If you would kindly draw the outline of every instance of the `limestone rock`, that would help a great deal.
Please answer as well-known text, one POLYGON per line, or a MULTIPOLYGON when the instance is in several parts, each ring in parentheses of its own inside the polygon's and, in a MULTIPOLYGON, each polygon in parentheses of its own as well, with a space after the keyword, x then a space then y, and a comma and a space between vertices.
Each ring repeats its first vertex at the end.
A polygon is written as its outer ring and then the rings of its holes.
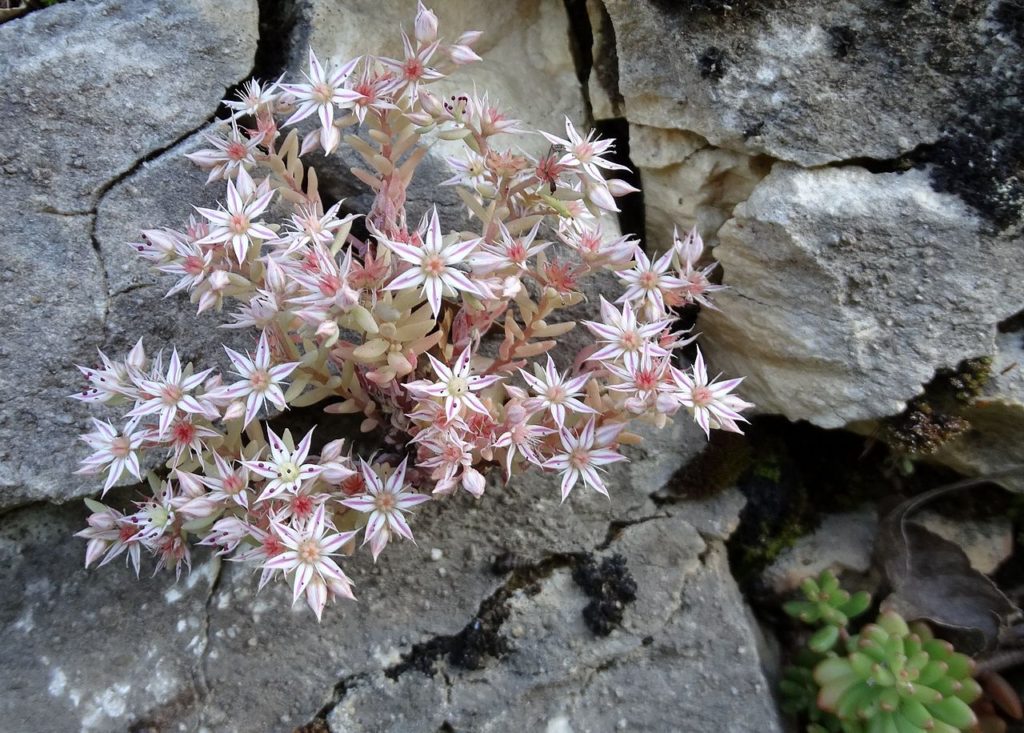
MULTIPOLYGON (((440 36, 451 40, 467 30, 483 31, 483 36, 474 48, 484 60, 461 68, 453 78, 430 85, 432 90, 448 94, 472 92, 475 86, 480 93, 489 92, 491 100, 527 126, 556 132, 563 131, 566 116, 576 122, 583 122, 584 102, 569 44, 569 26, 564 4, 559 0, 519 0, 503 3, 482 3, 471 0, 453 0, 436 5, 440 36)), ((308 42, 321 57, 352 58, 361 54, 401 56, 400 28, 410 28, 413 4, 379 2, 375 0, 310 0, 305 13, 310 29, 308 42)), ((546 150, 549 144, 539 135, 535 142, 525 141, 524 145, 534 153, 546 150)))
POLYGON ((252 67, 256 43, 257 8, 255 0, 109 1, 58 5, 0 25, 1 118, 14 122, 0 128, 0 209, 18 214, 5 219, 0 231, 0 249, 6 254, 0 308, 7 332, 1 346, 0 381, 7 399, 0 426, 0 509, 42 498, 62 500, 94 491, 96 484, 71 475, 82 452, 76 436, 87 428, 88 408, 67 398, 82 383, 74 363, 93 364, 97 348, 130 345, 139 336, 168 335, 174 317, 165 309, 158 316, 150 304, 161 296, 133 303, 142 291, 119 296, 119 265, 128 257, 107 247, 108 238, 121 244, 137 237, 138 224, 160 226, 169 191, 162 179, 146 178, 148 204, 139 207, 131 197, 118 198, 122 228, 103 222, 104 194, 143 159, 162 150, 209 119, 227 88, 244 78, 252 67), (128 319, 132 333, 119 334, 128 319))
MULTIPOLYGON (((290 731, 313 718, 329 702, 338 681, 380 679, 419 643, 456 634, 472 623, 482 604, 510 579, 491 570, 493 558, 508 552, 518 567, 600 548, 619 519, 642 520, 613 537, 608 553, 622 553, 642 592, 623 620, 623 629, 596 643, 579 618, 586 599, 563 572, 541 582, 541 601, 519 590, 509 602, 513 615, 500 629, 521 651, 502 661, 487 658, 479 677, 496 682, 557 658, 580 702, 572 720, 589 720, 585 729, 601 730, 606 685, 616 692, 615 700, 640 727, 673 711, 649 706, 645 686, 662 675, 665 689, 677 683, 692 690, 674 710, 705 720, 750 720, 747 730, 774 730, 770 699, 759 671, 740 597, 728 573, 720 541, 712 540, 702 565, 704 542, 689 524, 650 502, 651 482, 670 469, 662 456, 631 450, 632 463, 609 466, 610 499, 580 489, 562 506, 555 474, 534 474, 491 489, 478 502, 465 493, 420 507, 411 523, 420 543, 390 546, 375 565, 365 550, 341 562, 354 581, 359 602, 330 605, 319 625, 302 603, 291 609, 291 589, 274 582, 258 594, 251 569, 232 562, 219 565, 198 549, 192 559, 198 571, 176 583, 168 572, 150 578, 146 560, 140 582, 119 561, 101 569, 81 569, 85 541, 71 535, 84 525, 85 507, 36 506, 13 510, 0 522, 0 586, 18 590, 0 600, 0 629, 7 653, 0 655, 0 677, 20 682, 0 694, 0 712, 15 730, 106 730, 153 727, 163 730, 290 731), (587 685, 587 668, 612 663, 597 687, 587 685), (759 702, 741 716, 737 705, 759 702), (542 636, 542 624, 563 620, 542 636)), ((454 677, 452 699, 462 699, 464 715, 475 705, 489 712, 498 693, 467 684, 469 677, 454 677)), ((399 678, 412 694, 431 699, 445 694, 444 682, 411 669, 399 678)), ((725 506, 717 524, 733 524, 738 507, 725 506)), ((379 702, 360 706, 360 715, 386 715, 379 702)), ((519 694, 526 682, 519 677, 504 695, 519 694)), ((433 730, 416 717, 407 730, 433 730)), ((112 504, 128 499, 125 492, 110 494, 112 504)), ((449 708, 429 706, 427 716, 449 708)))
POLYGON ((696 226, 711 247, 717 242, 714 234, 731 215, 735 206, 748 198, 755 186, 769 171, 770 161, 765 158, 710 146, 703 137, 682 131, 631 124, 630 129, 630 157, 642 175, 646 219, 646 240, 650 249, 663 250, 671 246, 673 230, 676 226, 681 234, 696 226))
POLYGON ((14 181, 24 186, 36 207, 68 212, 91 210, 107 185, 151 152, 167 146, 208 120, 228 87, 245 78, 252 68, 257 32, 257 0, 106 0, 95 2, 67 4, 25 16, 0 27, 0 78, 6 80, 0 92, 0 118, 19 121, 0 128, 0 163, 5 189, 14 181))
POLYGON ((993 353, 997 324, 1017 311, 1024 300, 1024 283, 1016 276, 1021 240, 1008 235, 988 235, 975 215, 954 196, 933 192, 923 171, 877 175, 856 167, 805 170, 778 163, 722 228, 714 255, 722 263, 727 290, 717 296, 720 311, 704 311, 698 324, 712 364, 730 374, 747 375, 743 394, 761 410, 829 427, 898 413, 939 368, 955 367, 962 359, 993 353))
POLYGON ((763 577, 767 585, 780 595, 795 591, 804 579, 817 576, 823 571, 865 573, 870 569, 875 539, 878 527, 876 512, 872 509, 863 509, 857 511, 827 516, 815 531, 797 540, 793 546, 783 551, 764 572, 763 577))
POLYGON ((204 692, 203 657, 208 642, 206 602, 220 562, 203 558, 192 575, 176 584, 167 574, 137 578, 121 559, 100 570, 86 570, 81 566, 85 542, 71 535, 84 525, 84 507, 33 506, 5 514, 0 529, 0 582, 8 591, 0 596, 0 630, 4 639, 4 653, 0 655, 0 675, 6 682, 0 694, 0 713, 5 731, 79 731, 97 733, 114 730, 145 729, 164 716, 175 715, 187 729, 195 729, 196 718, 185 711, 198 704, 204 692))
POLYGON ((968 111, 974 91, 1013 82, 1020 56, 1011 36, 990 18, 991 2, 966 2, 941 6, 922 0, 896 3, 862 0, 839 4, 802 0, 780 3, 738 1, 729 3, 669 2, 662 0, 604 0, 614 27, 618 60, 618 86, 630 122, 695 132, 719 147, 767 155, 807 166, 859 157, 892 158, 937 139, 950 118, 968 111))
POLYGON ((962 548, 974 569, 985 574, 991 574, 1014 553, 1014 537, 1013 524, 1009 517, 996 517, 981 519, 950 518, 935 512, 927 511, 912 517, 914 522, 922 525, 932 532, 962 548))
POLYGON ((993 376, 982 395, 972 407, 965 409, 964 416, 971 426, 966 433, 943 446, 933 458, 938 461, 968 475, 997 475, 998 481, 1014 491, 1024 492, 1024 473, 1020 469, 1024 462, 1024 365, 1024 336, 1020 331, 999 334, 991 371, 993 376))
POLYGON ((399 731, 429 731, 448 725, 457 730, 570 730, 574 731, 712 729, 727 721, 730 731, 781 731, 757 657, 755 639, 737 590, 728 574, 721 544, 706 545, 690 525, 680 519, 662 518, 629 527, 606 551, 622 555, 637 585, 637 602, 627 606, 621 627, 605 637, 596 637, 584 624, 580 613, 589 601, 564 568, 539 581, 539 590, 517 590, 508 601, 509 615, 502 627, 510 630, 514 649, 500 661, 475 671, 458 670, 441 661, 438 673, 426 676, 412 668, 392 678, 380 674, 351 680, 327 721, 334 732, 383 728, 399 731))

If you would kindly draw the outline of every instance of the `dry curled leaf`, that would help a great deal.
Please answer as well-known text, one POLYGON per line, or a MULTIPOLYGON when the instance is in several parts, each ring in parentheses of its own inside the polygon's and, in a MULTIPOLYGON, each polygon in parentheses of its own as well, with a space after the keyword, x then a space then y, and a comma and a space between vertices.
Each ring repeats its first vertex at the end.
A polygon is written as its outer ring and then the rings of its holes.
POLYGON ((995 648, 1008 618, 1019 611, 988 577, 973 568, 961 546, 940 537, 909 518, 912 514, 926 503, 940 495, 986 483, 984 479, 971 479, 930 491, 903 502, 886 515, 881 522, 875 549, 892 592, 883 603, 883 608, 894 610, 909 620, 925 620, 943 630, 943 634, 962 652, 973 655, 995 648))

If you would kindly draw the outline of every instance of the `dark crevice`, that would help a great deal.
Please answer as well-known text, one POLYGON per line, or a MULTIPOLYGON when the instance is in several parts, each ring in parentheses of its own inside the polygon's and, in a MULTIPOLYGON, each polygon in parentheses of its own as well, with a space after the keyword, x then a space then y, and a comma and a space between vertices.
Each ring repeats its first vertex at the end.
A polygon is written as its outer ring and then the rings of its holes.
POLYGON ((223 561, 213 555, 208 562, 217 561, 217 565, 204 606, 203 632, 203 647, 200 658, 193 672, 193 683, 198 691, 201 700, 205 701, 209 697, 210 691, 207 671, 209 656, 211 610, 214 598, 221 585, 225 570, 223 561))
POLYGON ((935 143, 922 143, 914 148, 893 158, 883 159, 868 157, 857 157, 845 159, 829 163, 824 167, 843 167, 854 166, 864 168, 870 172, 877 174, 905 172, 925 162, 935 147, 935 143))
POLYGON ((613 153, 604 156, 613 162, 626 166, 628 170, 613 171, 615 177, 620 178, 640 191, 617 198, 616 203, 619 207, 618 221, 622 234, 632 235, 644 246, 646 239, 646 212, 640 171, 633 163, 630 157, 630 130, 628 121, 622 117, 596 121, 594 125, 602 138, 614 138, 616 142, 613 153))
POLYGON ((344 698, 347 693, 359 682, 369 677, 368 673, 360 673, 345 677, 337 682, 333 688, 331 698, 316 714, 311 721, 295 728, 293 733, 329 733, 330 729, 327 723, 327 718, 334 709, 344 698))
POLYGON ((509 613, 507 602, 515 592, 522 589, 531 592, 539 591, 539 581, 548 577, 558 569, 573 566, 583 556, 575 553, 557 553, 532 563, 516 561, 507 553, 497 559, 492 569, 499 574, 510 573, 506 581, 482 601, 472 621, 456 634, 438 636, 416 645, 397 663, 384 671, 385 677, 395 680, 408 671, 413 670, 433 675, 438 661, 444 658, 454 667, 471 670, 481 669, 489 658, 499 658, 512 651, 511 645, 501 633, 501 628, 509 613))
MULTIPOLYGON (((573 579, 591 601, 581 610, 585 623, 595 635, 604 636, 620 625, 625 607, 637 598, 637 586, 627 567, 625 558, 619 554, 598 558, 591 552, 566 552, 549 554, 538 560, 529 560, 510 552, 504 552, 492 561, 491 570, 495 575, 508 575, 505 581, 481 602, 472 620, 456 634, 437 636, 412 646, 399 662, 383 670, 384 678, 394 681, 411 670, 427 675, 442 674, 448 689, 454 685, 451 677, 438 663, 445 659, 449 667, 467 670, 481 670, 490 659, 499 659, 516 650, 500 631, 509 614, 508 602, 517 591, 532 595, 541 591, 541 582, 562 569, 570 569, 573 579)), ((327 718, 357 683, 369 679, 372 673, 362 672, 345 677, 335 684, 330 699, 307 724, 295 728, 294 733, 329 733, 327 718)), ((608 547, 626 527, 667 516, 663 514, 624 522, 611 522, 604 542, 595 548, 597 552, 608 547)), ((454 730, 447 721, 439 730, 454 730)))
MULTIPOLYGON (((292 0, 258 0, 258 38, 252 71, 247 77, 229 88, 224 95, 224 99, 231 99, 252 80, 268 83, 277 81, 289 68, 294 61, 296 48, 301 45, 297 33, 302 27, 299 22, 302 14, 300 4, 292 0)), ((232 111, 222 102, 214 115, 222 120, 230 117, 232 111)))
POLYGON ((606 549, 621 536, 625 529, 657 519, 667 518, 671 515, 665 513, 658 514, 629 520, 614 520, 610 522, 604 541, 594 549, 599 551, 606 549))
POLYGON ((49 8, 67 1, 68 0, 0 0, 0 25, 13 20, 24 17, 29 14, 49 8))
POLYGON ((586 121, 593 122, 593 112, 589 92, 589 80, 593 65, 593 34, 586 6, 587 0, 563 0, 568 18, 570 51, 573 57, 577 75, 585 105, 586 121))
POLYGON ((1012 333, 1024 331, 1024 311, 1021 311, 1000 322, 997 326, 998 331, 1001 333, 1012 333))

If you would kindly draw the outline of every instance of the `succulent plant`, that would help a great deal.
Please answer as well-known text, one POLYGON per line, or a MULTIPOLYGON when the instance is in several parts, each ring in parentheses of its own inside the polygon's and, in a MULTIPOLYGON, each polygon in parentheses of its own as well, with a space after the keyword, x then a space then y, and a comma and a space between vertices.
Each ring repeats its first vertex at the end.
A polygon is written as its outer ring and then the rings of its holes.
POLYGON ((852 595, 840 587, 837 577, 830 570, 824 570, 817 579, 808 578, 800 586, 806 600, 789 602, 783 607, 786 613, 809 625, 822 624, 821 628, 813 634, 808 643, 809 648, 820 653, 824 653, 832 649, 840 639, 851 619, 865 612, 871 604, 870 594, 862 591, 852 595))
POLYGON ((972 677, 974 665, 970 658, 955 651, 950 643, 935 638, 923 624, 916 624, 913 629, 897 613, 887 612, 846 641, 846 656, 834 654, 819 662, 813 672, 814 680, 820 687, 816 706, 838 718, 843 733, 954 733, 968 729, 978 722, 969 705, 981 695, 981 687, 972 677))

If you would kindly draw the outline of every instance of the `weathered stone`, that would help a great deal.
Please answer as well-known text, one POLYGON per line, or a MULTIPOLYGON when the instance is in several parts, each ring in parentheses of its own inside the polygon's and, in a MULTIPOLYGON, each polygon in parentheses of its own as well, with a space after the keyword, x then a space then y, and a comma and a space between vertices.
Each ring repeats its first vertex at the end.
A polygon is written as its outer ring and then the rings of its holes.
MULTIPOLYGON (((519 0, 503 3, 482 3, 471 0, 454 0, 437 5, 440 35, 450 41, 466 30, 479 30, 484 34, 474 49, 485 60, 460 68, 452 78, 431 85, 431 90, 442 93, 488 92, 491 100, 527 126, 557 132, 564 131, 565 116, 580 123, 584 115, 584 102, 570 48, 568 19, 562 0, 519 0)), ((305 13, 310 29, 308 43, 322 57, 351 58, 363 54, 402 57, 400 29, 410 27, 410 5, 381 3, 376 0, 310 0, 305 13)), ((546 150, 548 143, 538 135, 535 140, 516 141, 533 152, 546 150)))
POLYGON ((122 295, 120 264, 130 255, 106 245, 136 239, 139 227, 172 224, 161 218, 169 207, 184 210, 188 202, 177 199, 168 207, 169 190, 179 185, 139 173, 145 194, 116 198, 120 211, 107 220, 97 209, 113 210, 102 196, 139 163, 210 119, 226 89, 244 77, 252 67, 256 41, 257 8, 255 0, 161 2, 112 1, 59 5, 0 26, 1 118, 12 121, 0 130, 0 209, 18 214, 5 219, 0 231, 0 248, 5 255, 0 310, 8 333, 0 346, 0 382, 7 399, 0 430, 0 509, 42 498, 68 499, 95 490, 95 482, 71 475, 83 450, 76 437, 87 427, 88 408, 67 398, 82 383, 74 363, 93 364, 97 348, 119 348, 141 336, 164 336, 187 332, 170 308, 153 311, 158 295, 141 300, 141 290, 122 295))
POLYGON ((997 347, 991 369, 992 377, 980 398, 962 414, 969 423, 969 431, 940 448, 934 459, 967 475, 994 475, 1000 483, 1015 491, 1024 492, 1024 438, 1024 368, 1024 333, 1014 332, 998 334, 997 347))
POLYGON ((621 626, 606 637, 597 637, 584 625, 581 612, 589 600, 564 568, 539 581, 539 590, 517 590, 508 602, 509 616, 501 628, 511 632, 514 649, 502 660, 475 671, 460 670, 442 660, 432 677, 411 669, 393 678, 380 674, 351 679, 327 721, 336 733, 359 730, 432 731, 445 726, 478 731, 541 730, 603 731, 614 728, 643 730, 714 729, 727 720, 730 731, 774 731, 780 728, 757 657, 756 642, 736 587, 727 572, 722 546, 705 544, 687 522, 666 516, 628 527, 605 553, 622 555, 637 587, 637 602, 627 605, 621 626))
POLYGON ((183 231, 197 205, 217 209, 217 203, 224 200, 224 183, 219 181, 206 185, 206 174, 186 158, 186 154, 207 146, 202 133, 197 133, 139 169, 110 189, 97 208, 95 236, 105 267, 110 295, 105 352, 111 355, 124 353, 142 336, 150 352, 176 347, 184 360, 193 360, 197 369, 210 366, 229 367, 222 345, 245 349, 253 348, 254 338, 252 331, 220 328, 237 305, 229 300, 224 312, 199 314, 184 292, 165 299, 166 292, 177 281, 177 277, 156 272, 135 252, 129 243, 140 241, 140 230, 166 227, 183 231))
POLYGON ((779 594, 788 593, 798 588, 804 579, 818 576, 822 571, 830 570, 838 574, 844 572, 865 573, 871 568, 873 548, 878 527, 877 513, 872 509, 864 509, 856 511, 827 516, 815 531, 797 540, 793 545, 782 552, 764 572, 763 577, 767 585, 779 594))
POLYGON ((171 714, 189 730, 195 730, 196 717, 191 713, 204 695, 203 654, 207 644, 207 599, 220 562, 201 557, 192 575, 177 583, 165 573, 152 578, 146 570, 138 580, 120 558, 101 570, 82 569, 83 541, 71 535, 84 525, 85 507, 32 506, 5 514, 0 529, 0 583, 6 590, 0 597, 0 628, 4 641, 0 662, 0 678, 6 681, 0 694, 0 718, 5 731, 81 731, 88 733, 142 728, 171 714))
MULTIPOLYGON (((0 627, 8 653, 0 656, 0 676, 30 681, 18 695, 0 694, 0 710, 23 729, 100 730, 143 725, 224 731, 289 730, 315 716, 339 680, 377 678, 411 652, 413 644, 459 633, 508 579, 491 572, 492 559, 509 552, 515 567, 594 550, 610 540, 609 552, 624 553, 642 592, 618 631, 594 651, 578 614, 586 601, 562 572, 543 582, 545 619, 570 618, 557 652, 575 672, 579 710, 568 714, 591 730, 601 730, 600 692, 586 684, 584 668, 612 664, 603 683, 614 688, 625 715, 640 725, 658 718, 645 718, 645 685, 666 674, 664 685, 720 685, 722 693, 713 699, 700 688, 701 700, 656 715, 700 714, 700 720, 733 719, 734 687, 767 706, 748 715, 766 716, 770 709, 738 595, 729 578, 717 539, 701 565, 704 542, 686 521, 686 504, 658 509, 647 496, 679 464, 666 457, 680 432, 664 431, 665 443, 628 451, 633 463, 609 466, 610 499, 580 489, 561 505, 556 474, 524 476, 505 488, 494 484, 479 502, 464 494, 420 508, 412 524, 421 544, 390 547, 375 566, 365 551, 342 562, 355 583, 359 602, 329 607, 319 626, 302 603, 290 610, 291 590, 276 582, 257 595, 251 569, 230 563, 220 568, 203 551, 195 554, 198 575, 175 584, 167 572, 138 583, 120 563, 96 571, 79 569, 85 542, 70 535, 84 523, 85 508, 26 508, 8 514, 0 526, 0 586, 30 590, 9 596, 0 607, 0 627), (704 628, 704 613, 722 618, 731 656, 742 646, 743 664, 711 662, 713 632, 704 628), (83 609, 70 628, 63 608, 83 609), (680 658, 707 660, 686 673, 680 658), (679 588, 689 583, 684 610, 679 611, 679 588), (51 647, 51 638, 80 641, 51 647), (610 532, 621 519, 628 523, 620 533, 610 532), (655 639, 652 649, 642 644, 649 632, 655 639), (583 655, 576 665, 569 652, 583 655), (121 659, 116 665, 96 660, 121 659)), ((500 633, 517 644, 516 663, 488 661, 483 674, 522 674, 523 665, 546 664, 551 652, 534 645, 533 599, 520 593, 509 603, 515 615, 501 626, 500 633)), ((438 679, 426 686, 412 669, 401 676, 420 695, 444 695, 445 687, 438 679)), ((715 526, 734 525, 739 505, 727 505, 715 526)), ((478 691, 467 683, 451 699, 465 696, 467 716, 478 691)), ((360 705, 366 715, 381 715, 381 706, 360 705)))
MULTIPOLYGON (((83 427, 86 410, 68 397, 82 383, 74 363, 91 364, 103 339, 107 297, 103 268, 91 242, 92 218, 85 215, 65 216, 52 213, 34 213, 8 218, 0 229, 0 250, 5 254, 0 269, 0 319, 4 325, 4 335, 0 342, 0 389, 5 394, 4 407, 0 412, 0 508, 48 497, 68 495, 70 487, 83 483, 71 474, 80 448, 76 437, 83 427)), ((12 211, 17 204, 0 192, 0 210, 12 211)))
POLYGON ((939 368, 952 368, 965 358, 993 353, 996 325, 1019 309, 1024 297, 1024 283, 1016 276, 1021 239, 987 234, 976 216, 954 196, 933 192, 923 171, 878 175, 856 167, 804 170, 778 163, 721 229, 715 255, 721 261, 728 290, 718 294, 719 311, 704 311, 699 325, 711 362, 728 373, 747 375, 743 395, 757 404, 759 410, 811 421, 825 427, 898 413, 939 368))
POLYGON ((677 226, 681 234, 696 226, 711 247, 717 242, 715 235, 719 228, 732 214, 734 207, 747 199, 756 185, 769 171, 770 161, 765 158, 713 147, 700 136, 681 131, 631 124, 630 129, 630 157, 642 175, 646 219, 646 240, 650 249, 663 250, 671 246, 673 229, 677 226))
POLYGON ((614 26, 618 56, 618 85, 630 122, 696 132, 717 146, 768 155, 807 166, 858 157, 891 158, 938 139, 947 121, 971 109, 972 93, 985 86, 996 87, 1014 80, 1021 56, 1011 37, 990 18, 991 3, 978 1, 939 7, 925 0, 896 3, 861 0, 840 4, 800 0, 778 3, 747 1, 711 4, 655 0, 604 0, 614 26))
POLYGON ((258 10, 256 0, 107 0, 98 2, 65 4, 12 21, 0 27, 0 76, 5 82, 0 92, 0 119, 17 122, 0 128, 0 163, 5 189, 12 178, 26 188, 35 208, 83 212, 91 210, 106 186, 148 154, 170 144, 209 119, 227 88, 244 78, 252 68, 256 42, 258 10))

